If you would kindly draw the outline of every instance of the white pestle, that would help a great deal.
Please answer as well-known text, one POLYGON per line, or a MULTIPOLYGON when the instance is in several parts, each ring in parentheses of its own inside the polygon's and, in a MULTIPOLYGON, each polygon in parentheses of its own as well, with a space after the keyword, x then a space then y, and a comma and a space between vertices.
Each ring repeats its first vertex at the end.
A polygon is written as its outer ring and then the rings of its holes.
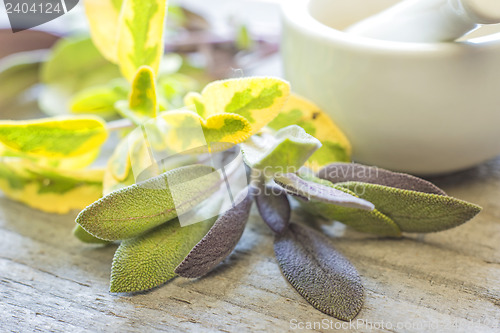
POLYGON ((455 40, 480 26, 482 24, 489 24, 500 23, 500 0, 404 0, 382 12, 359 22, 347 28, 344 32, 377 39, 406 42, 447 42, 455 40))

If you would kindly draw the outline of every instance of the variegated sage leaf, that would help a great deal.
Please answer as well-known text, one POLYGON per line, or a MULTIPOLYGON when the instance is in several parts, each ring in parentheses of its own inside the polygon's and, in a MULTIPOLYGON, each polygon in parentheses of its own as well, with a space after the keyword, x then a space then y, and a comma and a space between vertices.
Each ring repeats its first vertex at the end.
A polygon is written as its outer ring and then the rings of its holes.
POLYGON ((373 166, 369 166, 353 163, 333 163, 326 166, 318 172, 318 177, 329 181, 333 183, 339 183, 352 181, 383 185, 396 188, 441 195, 447 195, 444 191, 432 183, 420 178, 407 174, 394 172, 373 166))
POLYGON ((186 212, 218 190, 221 180, 219 174, 210 167, 201 165, 191 165, 172 170, 140 183, 114 191, 95 202, 80 212, 76 220, 87 232, 101 239, 110 240, 126 239, 137 236, 153 228, 186 212))
POLYGON ((333 247, 329 239, 320 233, 308 227, 292 223, 286 233, 275 236, 274 249, 278 262, 283 274, 296 290, 311 304, 319 310, 338 319, 347 321, 353 319, 358 313, 362 307, 364 299, 364 289, 357 271, 353 265, 333 247))
POLYGON ((404 232, 416 232, 421 233, 441 231, 452 228, 464 223, 472 218, 481 211, 481 207, 452 197, 438 194, 432 194, 396 188, 375 184, 356 182, 347 182, 345 183, 337 183, 336 185, 350 190, 354 192, 360 197, 373 202, 378 210, 393 220, 400 228, 404 232))
POLYGON ((250 211, 253 201, 250 192, 245 188, 236 198, 237 204, 231 209, 225 212, 218 217, 215 223, 209 231, 193 249, 188 254, 175 270, 175 273, 182 277, 191 278, 197 278, 206 274, 216 267, 221 262, 232 252, 240 239, 249 217, 250 211))
POLYGON ((356 208, 368 210, 374 210, 374 205, 368 201, 359 198, 340 190, 328 186, 303 179, 292 173, 287 173, 285 174, 277 174, 274 179, 276 183, 285 189, 287 193, 301 198, 307 200, 314 200, 346 207, 356 208))
POLYGON ((291 213, 291 207, 288 198, 284 189, 279 186, 273 185, 267 185, 256 189, 255 201, 261 217, 273 232, 277 234, 281 234, 287 230, 290 221, 291 213))
POLYGON ((158 227, 139 237, 123 241, 114 256, 112 267, 110 292, 134 292, 151 289, 162 284, 175 277, 174 269, 185 257, 196 243, 204 236, 211 226, 215 218, 203 222, 181 227, 177 219, 173 220, 158 227))

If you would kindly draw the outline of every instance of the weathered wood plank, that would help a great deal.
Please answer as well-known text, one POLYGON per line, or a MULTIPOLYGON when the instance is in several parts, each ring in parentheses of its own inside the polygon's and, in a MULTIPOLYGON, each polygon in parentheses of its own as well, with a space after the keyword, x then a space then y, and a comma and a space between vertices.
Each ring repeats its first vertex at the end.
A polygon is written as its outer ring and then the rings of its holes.
MULTIPOLYGON (((179 278, 153 291, 136 295, 116 295, 108 293, 110 265, 116 246, 98 247, 81 244, 70 236, 75 214, 57 216, 36 211, 4 198, 0 198, 0 319, 3 329, 14 331, 51 331, 55 332, 80 331, 167 331, 232 332, 287 331, 299 322, 314 322, 332 327, 341 323, 315 310, 285 282, 274 259, 271 233, 254 213, 250 223, 234 253, 211 274, 195 281, 179 278)), ((453 332, 494 332, 499 330, 500 305, 500 159, 463 173, 432 179, 450 194, 482 205, 485 209, 476 219, 456 229, 428 235, 408 235, 402 240, 381 239, 350 230, 337 223, 324 229, 332 238, 338 249, 348 257, 359 270, 367 290, 365 306, 353 324, 361 324, 359 331, 426 332, 434 330, 453 332), (382 322, 387 326, 380 330, 370 330, 382 322)), ((328 331, 323 325, 318 331, 328 331)))

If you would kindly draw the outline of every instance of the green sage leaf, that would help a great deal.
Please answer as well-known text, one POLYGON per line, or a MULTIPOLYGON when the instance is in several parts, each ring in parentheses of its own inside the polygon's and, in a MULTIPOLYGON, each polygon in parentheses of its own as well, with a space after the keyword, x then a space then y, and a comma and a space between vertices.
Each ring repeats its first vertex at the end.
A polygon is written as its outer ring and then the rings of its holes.
POLYGON ((160 285, 175 277, 175 268, 182 261, 197 242, 207 233, 215 218, 206 221, 182 227, 176 219, 162 225, 139 237, 123 241, 114 256, 112 267, 110 291, 115 293, 122 292, 134 292, 151 289, 160 285))
POLYGON ((197 278, 206 274, 216 267, 221 262, 232 252, 240 239, 249 217, 250 211, 253 201, 248 189, 245 189, 237 196, 235 201, 238 202, 233 208, 225 212, 218 217, 215 223, 209 231, 203 238, 188 254, 175 270, 175 273, 183 277, 192 278, 197 278))
POLYGON ((345 192, 332 187, 302 179, 295 174, 289 173, 285 174, 277 174, 274 179, 276 183, 285 189, 287 193, 301 198, 307 201, 314 200, 346 207, 369 210, 369 211, 374 209, 374 205, 368 201, 364 200, 345 192))
POLYGON ((356 182, 337 183, 336 185, 346 188, 356 193, 359 197, 373 202, 378 210, 393 220, 400 228, 404 232, 417 232, 421 233, 441 231, 455 227, 471 219, 481 211, 481 207, 455 198, 438 194, 432 194, 396 188, 375 184, 356 182))
POLYGON ((115 240, 131 238, 141 234, 188 211, 213 193, 218 190, 221 180, 219 174, 210 167, 201 165, 193 165, 175 169, 148 180, 110 193, 81 211, 76 220, 87 232, 99 238, 107 240, 115 240))
POLYGON ((98 238, 90 234, 86 231, 79 225, 77 224, 73 230, 73 235, 82 242, 84 243, 93 244, 106 244, 110 243, 109 241, 98 238))
POLYGON ((300 127, 296 125, 292 125, 279 130, 275 136, 270 135, 254 136, 242 145, 243 155, 246 163, 253 168, 262 170, 268 178, 278 173, 296 172, 319 147, 321 147, 321 143, 315 138, 307 133, 300 127))
POLYGON ((277 234, 281 234, 287 230, 291 216, 291 207, 288 198, 284 189, 278 186, 272 185, 260 186, 256 191, 258 191, 255 196, 255 202, 261 217, 273 232, 277 234))
POLYGON ((347 321, 353 319, 358 313, 362 307, 364 299, 364 289, 357 271, 351 263, 334 248, 328 238, 314 230, 307 227, 292 223, 286 233, 276 236, 274 246, 276 256, 283 274, 292 285, 309 303, 322 312, 338 319, 347 321))
MULTIPOLYGON (((330 221, 334 220, 339 221, 358 231, 382 236, 393 237, 401 237, 401 231, 397 224, 388 217, 376 209, 369 211, 361 209, 345 207, 340 206, 313 200, 307 201, 299 200, 301 206, 312 215, 319 216, 330 221)), ((307 180, 331 187, 357 197, 355 193, 345 188, 336 186, 329 181, 317 178, 313 176, 307 176, 307 180)))
POLYGON ((318 177, 329 181, 333 183, 349 182, 350 181, 360 182, 383 185, 385 186, 433 194, 446 195, 444 191, 435 185, 423 179, 407 174, 394 172, 373 166, 369 166, 353 163, 333 163, 326 166, 318 172, 318 177))

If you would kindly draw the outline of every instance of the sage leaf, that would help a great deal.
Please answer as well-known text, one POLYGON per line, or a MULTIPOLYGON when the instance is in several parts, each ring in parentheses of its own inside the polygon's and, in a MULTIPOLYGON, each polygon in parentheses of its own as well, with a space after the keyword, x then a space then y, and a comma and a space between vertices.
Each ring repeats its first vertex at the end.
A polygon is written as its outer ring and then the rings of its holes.
POLYGON ((0 188, 8 198, 21 202, 29 206, 46 212, 64 214, 74 209, 81 209, 101 197, 102 193, 102 186, 103 170, 64 170, 56 168, 38 165, 28 159, 16 157, 0 157, 0 188))
POLYGON ((346 207, 363 209, 368 210, 374 210, 374 205, 368 201, 354 196, 343 191, 324 185, 302 179, 295 174, 291 173, 285 174, 277 174, 274 179, 275 182, 286 190, 286 192, 292 195, 297 196, 307 201, 310 200, 314 200, 346 207))
POLYGON ((369 166, 353 163, 333 163, 326 166, 318 172, 318 177, 329 181, 333 183, 339 183, 352 181, 383 185, 396 188, 441 195, 447 195, 444 191, 432 183, 417 177, 407 174, 394 172, 373 166, 369 166))
POLYGON ((153 70, 147 66, 142 66, 136 73, 132 83, 131 91, 128 103, 124 101, 117 102, 115 107, 120 114, 129 119, 136 124, 139 125, 152 118, 156 117, 158 109, 155 80, 153 70))
POLYGON ((257 189, 258 193, 255 196, 255 200, 260 216, 273 232, 277 234, 281 234, 287 230, 290 221, 291 213, 291 207, 288 198, 284 189, 278 186, 272 185, 265 185, 257 189))
POLYGON ((104 121, 96 117, 86 116, 63 116, 33 120, 19 121, 0 121, 0 142, 11 150, 34 156, 38 156, 52 158, 60 158, 73 157, 86 154, 90 151, 98 149, 107 139, 108 133, 104 121))
POLYGON ((253 201, 250 192, 245 189, 239 193, 235 200, 238 203, 232 208, 221 214, 209 231, 189 253, 177 267, 174 272, 182 277, 191 278, 197 278, 206 274, 216 267, 221 262, 232 252, 240 239, 249 217, 250 211, 253 201))
POLYGON ((210 167, 201 165, 192 165, 172 170, 140 183, 114 191, 95 202, 80 212, 76 220, 86 231, 99 238, 109 240, 127 239, 141 234, 188 211, 213 193, 218 190, 221 180, 219 174, 210 167))
POLYGON ((315 138, 307 133, 300 127, 296 125, 292 125, 278 131, 274 136, 270 135, 254 136, 242 145, 243 156, 247 165, 255 169, 259 169, 263 171, 265 177, 269 178, 278 173, 296 172, 319 147, 321 147, 321 143, 315 138))
POLYGON ((72 98, 70 102, 70 109, 72 114, 95 114, 104 117, 110 117, 116 115, 115 103, 120 100, 126 99, 128 95, 128 82, 122 79, 115 79, 107 84, 93 86, 82 90, 76 93, 72 98))
MULTIPOLYGON (((397 237, 401 237, 401 231, 398 225, 388 217, 380 212, 376 208, 370 211, 354 208, 345 207, 312 200, 309 201, 299 200, 300 205, 308 212, 313 215, 321 217, 330 221, 335 220, 349 226, 358 231, 373 234, 380 236, 397 237)), ((329 181, 315 177, 316 176, 304 173, 300 176, 309 181, 331 187, 349 194, 358 198, 357 194, 347 189, 333 184, 329 181)))
POLYGON ((212 224, 214 219, 209 220, 187 226, 181 227, 178 220, 175 219, 160 226, 141 236, 123 241, 115 253, 112 266, 110 291, 115 293, 124 292, 134 292, 151 289, 160 285, 175 277, 175 268, 186 256, 193 247, 207 232, 212 224))
POLYGON ((313 136, 321 142, 322 146, 309 157, 304 165, 315 171, 333 161, 339 161, 346 162, 350 161, 351 151, 351 146, 347 138, 337 125, 333 122, 329 116, 316 105, 308 100, 295 94, 290 94, 289 98, 285 104, 282 110, 267 126, 273 129, 277 130, 293 124, 300 126, 309 134, 313 136))
POLYGON ((353 319, 358 313, 362 307, 364 299, 364 289, 357 271, 347 259, 334 248, 328 238, 314 230, 304 226, 292 223, 286 233, 275 236, 274 249, 279 265, 283 274, 292 285, 309 303, 322 312, 338 319, 347 321, 353 319))
POLYGON ((117 40, 119 25, 119 18, 123 2, 123 0, 85 0, 84 3, 86 13, 93 42, 106 59, 114 63, 118 63, 118 49, 117 40))
POLYGON ((277 78, 267 77, 248 77, 250 78, 233 79, 217 81, 210 83, 202 90, 201 94, 189 94, 185 101, 187 106, 194 104, 199 114, 205 118, 216 114, 225 113, 230 113, 237 114, 247 119, 251 126, 251 136, 258 132, 273 119, 277 116, 282 109, 290 93, 290 86, 287 82, 277 78))
POLYGON ((86 231, 79 225, 77 224, 73 230, 73 235, 82 242, 84 243, 93 244, 107 244, 111 242, 104 240, 103 240, 94 236, 90 234, 86 231))
POLYGON ((455 198, 438 194, 432 194, 396 188, 375 184, 356 182, 346 182, 344 183, 337 183, 336 185, 350 190, 354 192, 360 197, 373 202, 378 210, 393 220, 400 228, 404 232, 416 232, 421 233, 441 231, 452 228, 464 223, 472 218, 481 211, 481 207, 455 198))
POLYGON ((167 8, 167 0, 152 0, 148 1, 138 0, 127 0, 122 3, 118 18, 118 25, 116 51, 119 66, 124 77, 131 81, 139 68, 144 65, 150 66, 153 70, 156 75, 159 69, 164 50, 163 41, 167 8))

